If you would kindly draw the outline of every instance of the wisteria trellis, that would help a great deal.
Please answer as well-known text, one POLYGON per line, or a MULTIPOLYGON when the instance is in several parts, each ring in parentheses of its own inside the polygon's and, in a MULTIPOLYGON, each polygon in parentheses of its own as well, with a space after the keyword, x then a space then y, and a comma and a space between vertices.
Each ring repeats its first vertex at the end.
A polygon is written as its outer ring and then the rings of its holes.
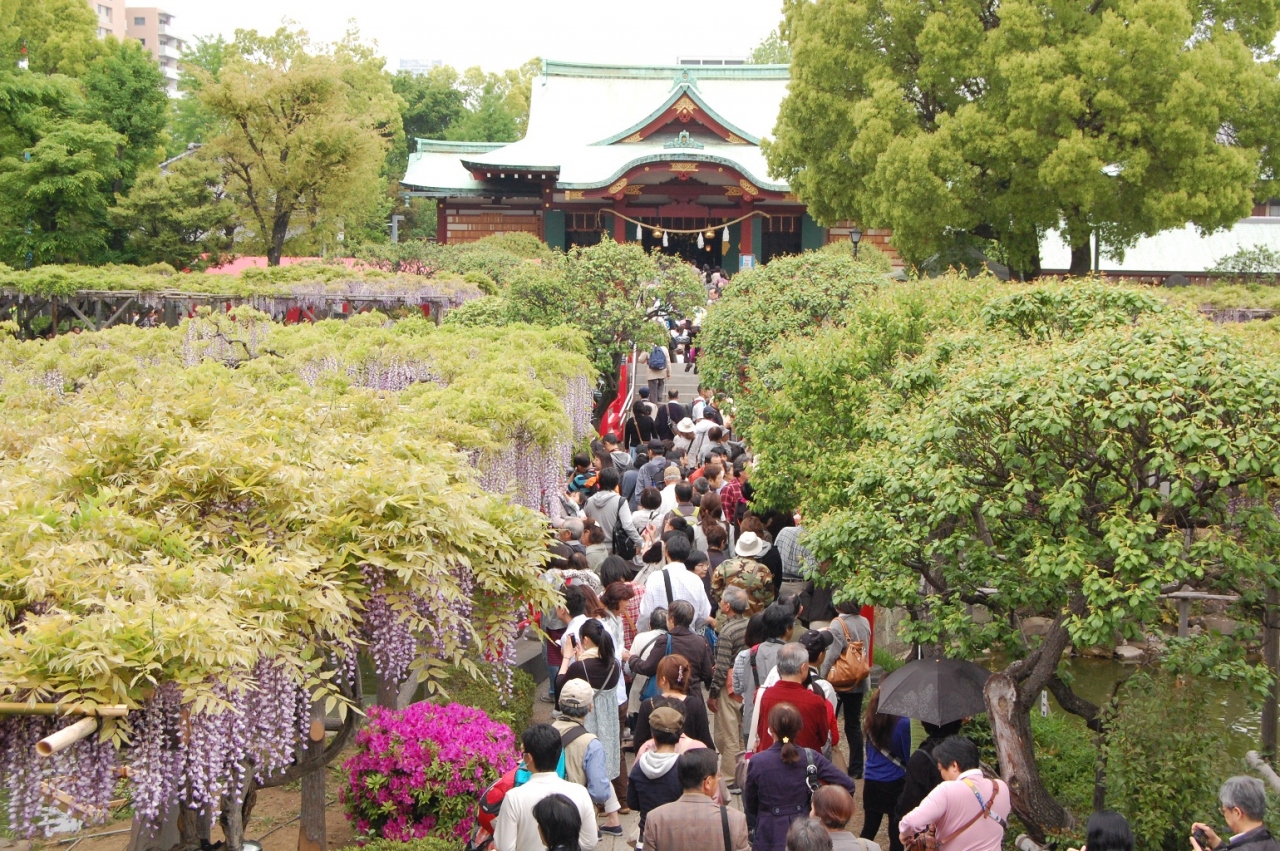
MULTIPOLYGON (((219 683, 212 683, 218 705, 198 711, 184 704, 181 689, 173 683, 159 683, 141 708, 130 715, 130 743, 120 751, 112 743, 86 739, 49 760, 34 759, 33 743, 66 722, 43 716, 0 717, 0 766, 7 781, 10 825, 26 836, 42 831, 43 781, 73 795, 86 809, 103 811, 114 794, 118 765, 128 765, 133 806, 139 819, 154 825, 175 802, 216 820, 230 786, 239 787, 249 772, 263 780, 294 760, 294 749, 310 720, 311 698, 301 682, 264 657, 253 670, 239 674, 246 687, 233 691, 219 683)), ((380 571, 369 565, 364 572, 370 594, 360 635, 379 675, 399 680, 421 650, 436 651, 446 630, 456 635, 472 615, 472 576, 459 567, 450 578, 455 592, 446 599, 387 599, 380 571), (407 625, 416 612, 422 630, 417 634, 407 625)), ((548 510, 574 446, 589 432, 591 393, 586 376, 567 379, 559 398, 570 427, 565 437, 544 446, 528 433, 517 430, 500 453, 472 455, 482 487, 494 493, 508 493, 513 501, 528 508, 548 510)), ((429 361, 390 357, 346 363, 331 357, 300 364, 296 371, 306 384, 315 384, 324 374, 341 372, 353 386, 397 393, 422 382, 446 383, 429 361)), ((187 366, 211 359, 232 366, 259 355, 270 330, 253 321, 236 324, 233 335, 199 318, 186 324, 180 357, 187 366)), ((481 651, 493 663, 500 686, 510 687, 510 653, 516 622, 481 651)), ((50 371, 40 378, 44 389, 57 394, 64 393, 65 377, 50 371)), ((345 671, 354 672, 354 651, 334 660, 345 671)))

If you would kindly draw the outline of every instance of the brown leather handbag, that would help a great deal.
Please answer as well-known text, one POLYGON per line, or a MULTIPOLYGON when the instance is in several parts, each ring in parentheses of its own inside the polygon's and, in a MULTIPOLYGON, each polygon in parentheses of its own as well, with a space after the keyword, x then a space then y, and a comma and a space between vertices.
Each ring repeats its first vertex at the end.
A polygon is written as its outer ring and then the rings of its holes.
POLYGON ((843 619, 838 619, 846 639, 845 647, 830 669, 827 678, 833 689, 839 692, 849 691, 858 686, 868 677, 871 668, 863 642, 853 640, 850 632, 843 619))

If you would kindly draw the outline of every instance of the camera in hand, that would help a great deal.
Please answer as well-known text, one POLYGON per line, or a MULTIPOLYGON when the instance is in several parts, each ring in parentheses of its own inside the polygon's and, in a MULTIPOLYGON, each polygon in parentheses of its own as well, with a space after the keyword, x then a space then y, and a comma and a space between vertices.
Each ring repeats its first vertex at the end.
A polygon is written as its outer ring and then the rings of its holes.
POLYGON ((1204 851, 1209 851, 1210 847, 1206 831, 1202 828, 1196 828, 1193 832, 1192 836, 1204 851))

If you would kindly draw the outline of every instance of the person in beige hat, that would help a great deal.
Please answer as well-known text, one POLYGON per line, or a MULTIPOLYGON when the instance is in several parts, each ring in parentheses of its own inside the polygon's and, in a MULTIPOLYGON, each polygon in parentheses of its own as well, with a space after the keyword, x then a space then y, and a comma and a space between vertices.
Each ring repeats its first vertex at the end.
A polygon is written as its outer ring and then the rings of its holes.
POLYGON ((605 815, 601 832, 619 835, 622 831, 619 816, 620 805, 608 776, 604 747, 596 735, 587 731, 583 722, 593 707, 595 691, 588 681, 573 678, 565 683, 559 693, 560 718, 551 724, 561 733, 564 749, 565 779, 586 788, 594 804, 600 806, 605 815))
POLYGON ((676 746, 680 739, 684 724, 684 715, 679 709, 669 706, 661 706, 650 713, 649 720, 654 746, 638 756, 630 774, 627 794, 629 807, 639 812, 639 836, 643 836, 646 819, 649 812, 659 806, 678 800, 682 793, 675 765, 679 755, 676 746))

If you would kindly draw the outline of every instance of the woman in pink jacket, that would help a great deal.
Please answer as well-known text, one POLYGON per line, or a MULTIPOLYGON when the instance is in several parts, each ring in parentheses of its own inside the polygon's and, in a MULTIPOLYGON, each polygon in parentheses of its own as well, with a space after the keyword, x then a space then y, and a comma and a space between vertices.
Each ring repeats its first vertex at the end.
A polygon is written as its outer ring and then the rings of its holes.
POLYGON ((955 736, 942 741, 932 752, 944 780, 916 808, 902 817, 899 826, 902 842, 906 843, 916 834, 932 826, 936 832, 939 851, 1000 851, 1011 805, 1009 790, 1004 782, 985 778, 980 769, 980 759, 977 747, 967 738, 955 736))

